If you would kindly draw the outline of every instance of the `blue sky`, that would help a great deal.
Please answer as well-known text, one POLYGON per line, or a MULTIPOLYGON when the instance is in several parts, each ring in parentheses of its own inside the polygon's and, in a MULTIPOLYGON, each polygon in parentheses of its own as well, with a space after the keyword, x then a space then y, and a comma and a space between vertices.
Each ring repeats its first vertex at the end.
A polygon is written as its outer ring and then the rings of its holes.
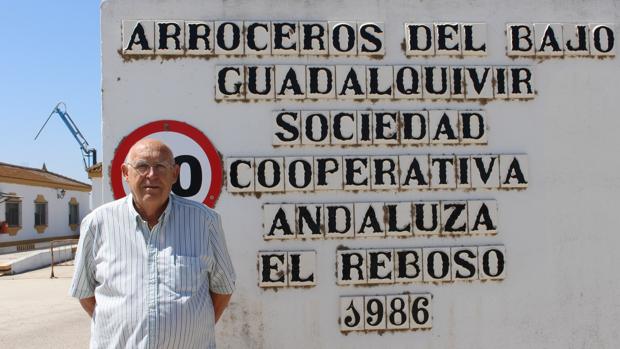
POLYGON ((39 168, 44 162, 49 170, 89 183, 82 161, 81 153, 78 144, 57 115, 53 117, 35 142, 33 138, 59 100, 66 103, 68 112, 83 133, 90 145, 101 151, 101 73, 99 1, 95 0, 15 1, 1 0, 0 8, 0 161, 20 165, 39 168))

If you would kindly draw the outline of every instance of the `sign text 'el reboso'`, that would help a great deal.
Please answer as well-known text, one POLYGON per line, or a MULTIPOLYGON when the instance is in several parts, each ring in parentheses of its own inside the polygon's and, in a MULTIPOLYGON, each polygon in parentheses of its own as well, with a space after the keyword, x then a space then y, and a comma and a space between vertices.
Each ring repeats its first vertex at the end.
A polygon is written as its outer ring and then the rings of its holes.
MULTIPOLYGON (((214 97, 218 101, 322 101, 381 102, 416 100, 432 102, 468 101, 483 104, 492 100, 530 100, 536 97, 534 73, 531 65, 497 64, 490 65, 376 64, 386 53, 384 22, 255 20, 243 21, 123 20, 121 55, 128 60, 157 56, 198 57, 304 57, 304 64, 217 64, 214 97), (369 59, 369 64, 341 65, 323 63, 331 56, 352 56, 369 59), (313 57, 323 61, 319 64, 307 63, 313 57)), ((526 190, 529 182, 527 154, 414 154, 402 151, 418 147, 488 145, 488 117, 484 109, 438 108, 403 109, 401 104, 395 109, 301 109, 276 110, 271 114, 273 148, 290 147, 344 150, 366 146, 368 153, 320 154, 297 156, 249 156, 227 157, 225 163, 227 191, 234 194, 277 194, 337 191, 362 194, 366 192, 526 190), (393 154, 373 154, 372 149, 389 146, 393 154)), ((429 237, 443 238, 494 237, 499 233, 498 202, 485 197, 462 200, 443 200, 367 202, 283 202, 263 204, 263 241, 313 241, 327 239, 354 240, 429 237)), ((337 287, 503 280, 506 275, 506 247, 502 244, 455 246, 403 246, 400 241, 393 248, 336 248, 336 273, 316 270, 317 250, 257 250, 259 288, 314 287, 319 279, 334 276, 337 287)), ((508 23, 501 31, 506 40, 506 56, 513 58, 602 58, 615 56, 615 26, 605 23, 508 23)), ((424 293, 341 295, 339 324, 342 332, 431 329, 432 325, 432 294, 424 293)), ((484 58, 487 54, 487 25, 483 23, 410 23, 402 23, 402 52, 405 58, 460 57, 484 58)))

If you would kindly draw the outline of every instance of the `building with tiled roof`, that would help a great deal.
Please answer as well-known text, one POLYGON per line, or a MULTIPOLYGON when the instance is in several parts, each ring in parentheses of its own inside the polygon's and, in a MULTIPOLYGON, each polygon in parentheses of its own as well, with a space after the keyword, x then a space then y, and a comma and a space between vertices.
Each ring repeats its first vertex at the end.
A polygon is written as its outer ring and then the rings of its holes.
POLYGON ((48 171, 45 167, 39 169, 21 166, 0 162, 0 253, 18 249, 23 250, 47 246, 51 240, 74 238, 79 235, 79 225, 82 219, 90 210, 89 202, 91 189, 90 185, 56 173, 48 171))

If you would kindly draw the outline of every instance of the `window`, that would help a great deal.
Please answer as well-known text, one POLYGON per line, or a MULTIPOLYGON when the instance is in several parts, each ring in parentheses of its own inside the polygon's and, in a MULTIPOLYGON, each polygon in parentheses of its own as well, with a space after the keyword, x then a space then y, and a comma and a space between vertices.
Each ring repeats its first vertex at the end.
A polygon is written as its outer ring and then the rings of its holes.
POLYGON ((6 202, 5 213, 5 219, 9 227, 21 227, 21 201, 10 200, 6 202))
POLYGON ((76 203, 69 202, 69 225, 77 225, 80 223, 79 216, 79 205, 76 201, 76 203))
POLYGON ((34 202, 34 223, 35 230, 39 233, 43 233, 48 225, 48 203, 46 199, 42 195, 38 195, 34 202))
POLYGON ((43 225, 47 225, 47 203, 35 203, 35 226, 43 225))

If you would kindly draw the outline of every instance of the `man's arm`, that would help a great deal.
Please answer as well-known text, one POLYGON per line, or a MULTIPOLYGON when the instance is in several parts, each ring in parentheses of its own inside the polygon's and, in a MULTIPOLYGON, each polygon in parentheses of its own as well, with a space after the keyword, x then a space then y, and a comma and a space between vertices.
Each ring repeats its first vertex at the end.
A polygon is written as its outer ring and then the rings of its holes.
POLYGON ((96 265, 94 261, 94 236, 98 225, 93 223, 94 216, 94 212, 89 213, 82 221, 80 229, 80 235, 77 250, 75 257, 75 265, 73 277, 69 291, 69 295, 79 300, 81 305, 91 318, 96 305, 95 295, 95 290, 97 286, 97 282, 95 278, 96 270, 96 265))
POLYGON ((231 259, 228 253, 220 217, 215 211, 215 224, 209 224, 210 228, 215 228, 210 230, 209 239, 209 246, 211 251, 217 251, 214 256, 211 270, 209 272, 209 289, 214 311, 214 319, 216 323, 227 306, 234 290, 235 286, 235 274, 231 259))
POLYGON ((91 297, 90 297, 79 299, 80 304, 90 317, 92 318, 96 305, 96 300, 94 296, 93 296, 91 297))
POLYGON ((212 300, 214 312, 214 315, 215 322, 216 324, 223 312, 227 306, 232 295, 233 294, 220 294, 210 291, 210 295, 212 300))

